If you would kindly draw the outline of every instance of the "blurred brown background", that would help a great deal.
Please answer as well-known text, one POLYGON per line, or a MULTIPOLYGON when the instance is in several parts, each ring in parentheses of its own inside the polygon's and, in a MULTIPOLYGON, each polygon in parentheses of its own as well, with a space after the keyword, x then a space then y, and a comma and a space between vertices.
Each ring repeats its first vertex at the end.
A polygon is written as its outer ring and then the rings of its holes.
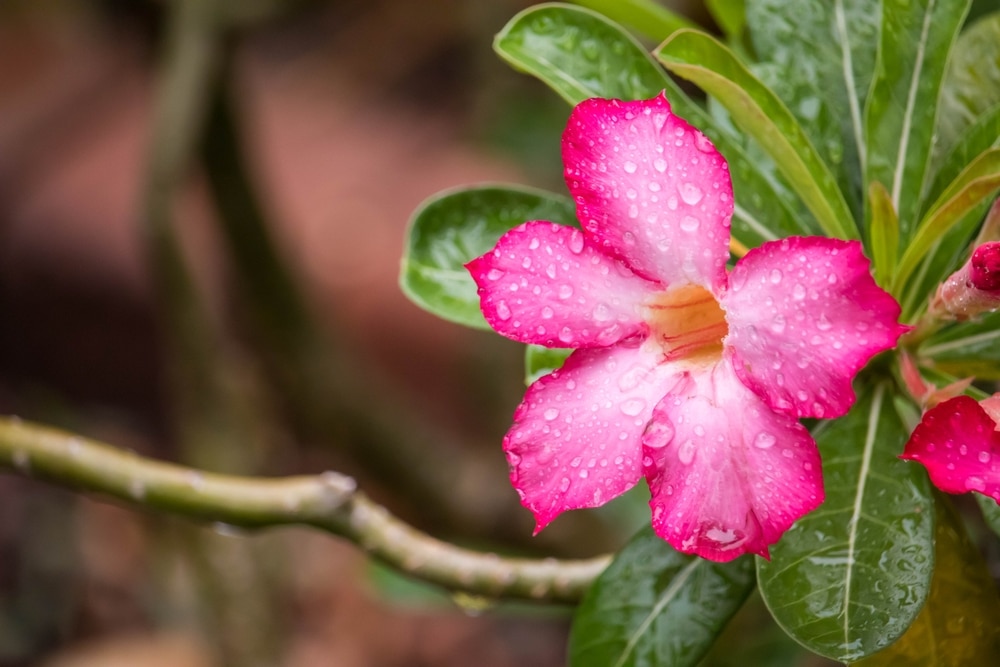
MULTIPOLYGON (((561 189, 558 136, 569 108, 537 83, 510 71, 490 50, 493 33, 529 2, 461 0, 420 3, 407 0, 243 3, 225 39, 225 81, 255 201, 322 342, 316 366, 334 371, 300 383, 316 410, 303 417, 293 390, 309 356, 284 364, 281 350, 254 332, 253 310, 219 225, 220 207, 198 159, 183 179, 171 217, 216 346, 208 391, 186 376, 184 349, 171 343, 163 290, 153 275, 142 222, 154 104, 174 2, 9 0, 0 6, 0 412, 61 426, 144 454, 232 472, 270 474, 313 473, 332 468, 354 475, 378 501, 435 535, 505 552, 586 556, 616 546, 633 525, 600 517, 563 520, 531 542, 531 521, 508 486, 499 442, 522 391, 520 346, 440 321, 409 304, 396 285, 406 221, 420 201, 446 187, 495 179, 561 189), (384 442, 384 449, 368 447, 385 430, 424 434, 414 443, 384 442), (402 476, 408 456, 427 465, 427 475, 402 476), (338 397, 358 396, 341 416, 338 397)), ((354 546, 299 528, 252 535, 134 512, 17 477, 0 476, 0 666, 157 665, 546 666, 563 664, 568 611, 457 601, 372 566, 354 546)))

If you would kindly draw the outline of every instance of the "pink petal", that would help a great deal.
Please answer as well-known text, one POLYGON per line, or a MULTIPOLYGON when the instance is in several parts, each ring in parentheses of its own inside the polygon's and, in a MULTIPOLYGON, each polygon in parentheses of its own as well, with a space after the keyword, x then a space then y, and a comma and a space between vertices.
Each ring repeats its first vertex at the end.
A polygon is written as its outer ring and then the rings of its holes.
POLYGON ((515 340, 552 347, 575 347, 606 346, 646 329, 640 310, 641 302, 658 287, 634 274, 620 261, 606 254, 592 243, 587 243, 581 230, 546 222, 528 222, 505 233, 492 251, 465 265, 478 285, 482 309, 487 322, 498 332, 515 340))
POLYGON ((656 533, 679 550, 716 561, 728 561, 748 552, 768 557, 768 549, 797 519, 818 506, 824 499, 819 452, 807 430, 788 415, 777 413, 739 381, 728 358, 710 368, 692 373, 688 381, 658 403, 643 439, 643 469, 652 493, 653 525, 656 533))
POLYGON ((641 476, 641 436, 656 403, 675 382, 671 365, 659 364, 662 355, 643 347, 637 339, 608 348, 576 350, 561 368, 532 384, 514 415, 514 424, 504 439, 504 446, 511 468, 511 482, 518 491, 524 504, 536 517, 538 532, 564 510, 598 506, 631 488, 641 476))
POLYGON ((907 443, 900 458, 919 462, 926 467, 932 483, 944 492, 959 494, 975 490, 1000 501, 1000 433, 995 430, 997 425, 984 408, 971 397, 960 396, 946 401, 926 412, 907 443))
POLYGON ((856 399, 851 384, 854 376, 872 356, 895 345, 897 338, 909 329, 897 323, 901 308, 892 297, 877 286, 869 272, 869 261, 863 256, 860 242, 814 237, 791 237, 755 248, 737 263, 730 276, 729 292, 719 299, 726 311, 730 332, 725 344, 735 351, 734 364, 741 379, 774 408, 799 417, 833 418, 845 414, 856 399))
POLYGON ((732 187, 727 163, 706 137, 672 112, 664 95, 650 100, 628 102, 592 98, 574 108, 562 140, 566 182, 577 204, 578 217, 587 232, 614 253, 624 258, 637 273, 664 283, 694 283, 716 292, 725 284, 725 264, 728 259, 730 219, 733 209, 732 187))

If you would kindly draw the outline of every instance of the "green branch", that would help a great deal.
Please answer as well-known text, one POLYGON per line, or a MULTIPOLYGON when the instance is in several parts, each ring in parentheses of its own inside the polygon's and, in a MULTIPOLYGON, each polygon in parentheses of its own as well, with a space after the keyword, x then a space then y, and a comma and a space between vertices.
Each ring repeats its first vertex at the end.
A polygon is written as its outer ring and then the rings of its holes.
POLYGON ((10 418, 0 420, 0 466, 55 484, 107 496, 124 503, 206 521, 218 522, 243 528, 258 528, 298 524, 313 526, 349 540, 388 565, 417 578, 451 589, 492 598, 507 598, 566 603, 577 603, 589 585, 608 563, 607 556, 586 560, 527 559, 507 558, 457 547, 421 533, 398 519, 357 490, 354 480, 338 473, 267 479, 222 475, 150 459, 68 433, 10 418))

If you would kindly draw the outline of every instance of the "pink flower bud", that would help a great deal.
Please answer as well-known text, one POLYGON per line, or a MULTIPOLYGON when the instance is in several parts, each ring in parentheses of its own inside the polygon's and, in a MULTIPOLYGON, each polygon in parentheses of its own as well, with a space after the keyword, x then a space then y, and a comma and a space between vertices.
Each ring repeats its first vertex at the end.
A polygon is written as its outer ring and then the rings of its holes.
POLYGON ((1000 308, 1000 242, 989 242, 980 245, 975 249, 970 260, 940 285, 935 296, 930 305, 929 312, 932 316, 942 319, 966 320, 987 312, 991 312, 1000 308))
POLYGON ((970 261, 969 275, 970 281, 975 288, 983 291, 994 292, 1000 291, 1000 242, 990 242, 979 246, 974 251, 970 261))

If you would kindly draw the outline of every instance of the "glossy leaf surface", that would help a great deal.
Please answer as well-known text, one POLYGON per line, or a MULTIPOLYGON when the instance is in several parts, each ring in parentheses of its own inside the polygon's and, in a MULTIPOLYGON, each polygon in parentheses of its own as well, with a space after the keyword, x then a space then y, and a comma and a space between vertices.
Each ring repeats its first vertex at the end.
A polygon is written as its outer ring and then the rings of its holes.
POLYGON ((786 189, 777 187, 761 172, 758 162, 745 154, 739 140, 716 125, 703 108, 693 102, 653 60, 643 47, 617 25, 589 10, 558 4, 546 4, 530 8, 518 14, 504 28, 494 42, 495 51, 516 68, 540 79, 572 105, 592 97, 631 99, 651 98, 665 90, 675 113, 703 131, 729 161, 735 200, 733 234, 745 245, 753 248, 762 242, 796 234, 807 235, 819 231, 810 216, 799 212, 800 205, 786 189))
POLYGON ((494 49, 505 60, 517 69, 540 79, 572 105, 592 97, 617 98, 627 100, 650 98, 665 89, 671 90, 675 87, 644 49, 618 26, 602 16, 589 10, 560 4, 543 4, 525 10, 513 17, 495 38, 494 49))
POLYGON ((901 238, 905 245, 914 232, 920 207, 920 199, 931 153, 938 98, 948 53, 968 11, 971 0, 884 0, 875 75, 865 112, 865 124, 867 143, 866 182, 879 181, 886 185, 900 220, 901 238))
POLYGON ((858 660, 892 644, 908 628, 921 609, 929 591, 933 566, 933 499, 924 469, 897 459, 908 436, 895 411, 885 385, 863 389, 853 409, 845 418, 821 423, 814 433, 822 455, 827 498, 823 505, 797 522, 772 550, 772 561, 758 560, 758 582, 765 601, 778 623, 795 639, 814 652, 844 662, 858 660))
POLYGON ((682 30, 674 34, 656 50, 655 55, 670 71, 693 82, 725 106, 737 127, 754 138, 775 161, 781 172, 803 201, 828 235, 843 238, 856 238, 858 234, 850 211, 834 177, 793 116, 777 96, 749 71, 728 48, 707 34, 698 31, 682 30))
POLYGON ((718 563, 680 554, 646 527, 624 548, 591 588, 575 614, 569 642, 570 667, 680 667, 698 664, 726 623, 742 605, 754 587, 753 561, 748 555, 727 563, 718 563))
POLYGON ((668 9, 654 0, 573 0, 574 3, 591 9, 656 41, 661 41, 678 29, 696 26, 690 20, 668 9))
POLYGON ((835 174, 856 216, 861 214, 861 159, 865 154, 862 116, 875 62, 880 14, 871 0, 798 0, 792 9, 787 0, 747 0, 747 20, 755 49, 764 66, 758 70, 795 117, 820 154, 835 174))
POLYGON ((527 220, 547 220, 564 224, 575 224, 575 208, 571 199, 539 190, 509 185, 489 185, 461 189, 443 193, 427 201, 418 208, 410 222, 401 268, 400 283, 402 290, 414 303, 443 318, 467 326, 485 329, 489 328, 482 316, 476 286, 464 267, 465 263, 491 249, 502 234, 527 220))
MULTIPOLYGON (((984 561, 969 537, 960 519, 947 499, 939 497, 936 504, 935 555, 936 565, 929 596, 923 609, 905 634, 895 643, 883 651, 853 664, 857 667, 962 667, 993 664, 1000 653, 1000 597, 984 561)), ((995 500, 985 498, 995 506, 995 500)))
POLYGON ((959 37, 955 44, 943 83, 941 94, 941 113, 938 123, 940 149, 942 153, 948 152, 969 126, 990 109, 1000 103, 1000 10, 981 18, 967 28, 959 37))

